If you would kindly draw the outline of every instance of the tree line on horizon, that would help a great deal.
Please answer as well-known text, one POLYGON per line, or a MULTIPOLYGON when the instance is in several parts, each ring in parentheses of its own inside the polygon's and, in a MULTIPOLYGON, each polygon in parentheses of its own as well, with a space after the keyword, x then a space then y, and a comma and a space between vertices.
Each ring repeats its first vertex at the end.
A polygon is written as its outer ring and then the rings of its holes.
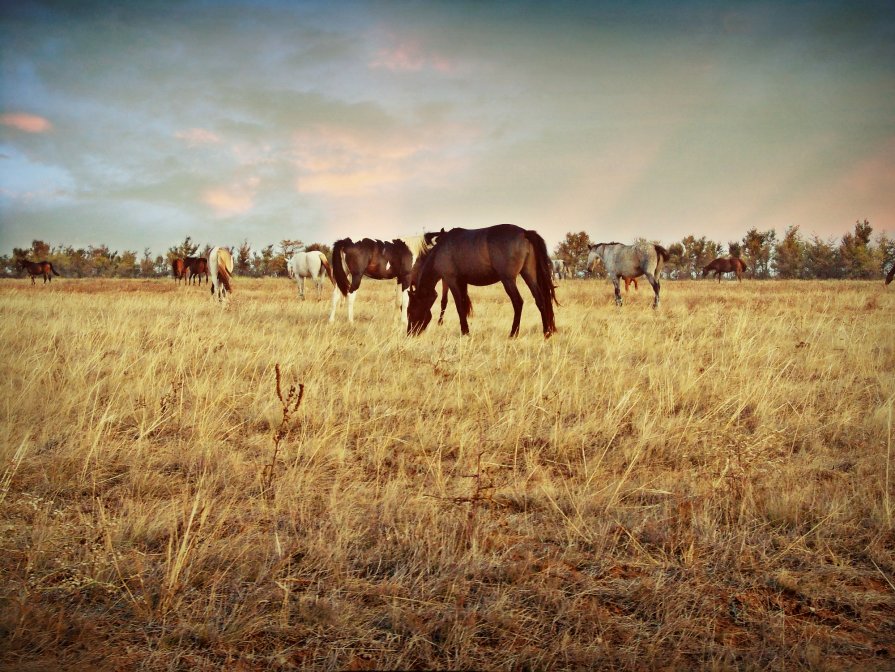
MULTIPOLYGON (((692 279, 701 277, 703 266, 719 256, 741 257, 748 267, 747 276, 757 279, 873 279, 885 274, 895 261, 895 240, 882 231, 874 237, 869 220, 856 221, 852 231, 843 235, 839 242, 814 235, 806 239, 797 226, 790 226, 780 238, 774 229, 762 231, 752 227, 741 240, 722 243, 701 236, 689 235, 667 246, 669 258, 663 267, 662 276, 669 279, 692 279)), ((141 256, 135 250, 114 251, 104 244, 79 249, 69 245, 54 245, 35 239, 29 248, 14 248, 11 255, 0 255, 0 277, 20 277, 23 273, 18 265, 21 260, 50 261, 62 276, 77 277, 157 278, 172 275, 171 265, 174 259, 190 256, 208 256, 212 246, 194 242, 189 235, 182 242, 169 248, 164 255, 155 255, 146 247, 141 256)), ((330 245, 318 243, 306 244, 299 240, 285 239, 277 243, 254 249, 247 240, 232 248, 235 274, 250 277, 285 276, 287 260, 298 250, 321 250, 330 258, 330 245)), ((563 260, 575 278, 587 275, 593 270, 587 268, 588 245, 598 242, 583 231, 568 233, 554 249, 553 256, 563 260)))

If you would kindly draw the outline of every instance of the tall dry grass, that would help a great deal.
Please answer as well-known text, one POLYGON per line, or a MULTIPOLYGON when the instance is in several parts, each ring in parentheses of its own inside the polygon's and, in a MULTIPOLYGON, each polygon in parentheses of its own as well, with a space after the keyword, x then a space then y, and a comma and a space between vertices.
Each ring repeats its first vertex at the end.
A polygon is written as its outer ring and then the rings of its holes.
POLYGON ((472 336, 461 338, 452 304, 445 324, 410 340, 401 331, 391 283, 364 282, 354 324, 327 324, 328 300, 300 302, 286 280, 237 280, 234 302, 223 310, 205 292, 164 281, 72 281, 32 288, 24 281, 0 283, 3 384, 0 467, 0 663, 18 669, 408 668, 549 669, 878 669, 892 666, 895 653, 893 405, 895 401, 895 294, 876 282, 665 282, 662 308, 650 310, 650 291, 632 292, 618 311, 606 282, 566 282, 559 288, 558 335, 544 342, 533 300, 527 296, 520 339, 508 340, 512 308, 500 288, 473 288, 472 336), (304 397, 286 413, 288 388, 302 384, 304 397))

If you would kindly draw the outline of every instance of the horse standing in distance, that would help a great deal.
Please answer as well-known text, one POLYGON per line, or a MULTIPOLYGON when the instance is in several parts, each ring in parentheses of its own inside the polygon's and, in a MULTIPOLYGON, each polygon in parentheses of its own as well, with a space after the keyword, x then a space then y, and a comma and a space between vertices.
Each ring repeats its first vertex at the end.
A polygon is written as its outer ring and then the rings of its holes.
POLYGON ((483 286, 501 282, 513 305, 514 315, 510 337, 518 336, 523 300, 515 282, 520 274, 532 293, 541 315, 544 337, 548 338, 556 331, 553 303, 557 303, 552 276, 552 267, 544 239, 536 232, 508 224, 503 224, 482 229, 469 230, 457 228, 440 234, 434 247, 424 253, 418 275, 418 284, 411 290, 408 311, 408 334, 416 335, 425 330, 432 318, 431 308, 437 297, 435 287, 439 279, 444 280, 451 292, 458 312, 462 334, 467 335, 469 331, 467 318, 471 308, 468 293, 468 285, 483 286))
POLYGON ((45 284, 52 281, 52 275, 61 276, 55 270, 51 262, 47 261, 34 262, 27 260, 19 260, 19 267, 27 272, 31 279, 32 285, 34 285, 36 276, 43 276, 45 284))
POLYGON ((180 258, 175 258, 172 262, 172 272, 175 280, 175 284, 179 284, 180 280, 185 280, 186 276, 186 263, 184 259, 180 258))
POLYGON ((216 296, 219 301, 223 300, 228 294, 232 293, 232 284, 233 262, 232 255, 228 249, 224 247, 216 247, 211 250, 208 259, 208 264, 212 297, 216 296))
POLYGON ((619 282, 619 278, 634 278, 644 275, 650 283, 654 291, 653 309, 659 306, 660 286, 658 278, 662 265, 669 257, 667 250, 659 245, 645 242, 631 245, 612 242, 589 245, 588 267, 591 267, 597 258, 601 259, 605 269, 613 284, 616 304, 622 306, 619 282))
POLYGON ((720 284, 722 273, 734 272, 738 281, 742 281, 742 275, 747 269, 746 265, 740 258, 732 257, 717 258, 704 267, 702 273, 704 279, 708 273, 714 272, 720 284))
POLYGON ((317 298, 320 298, 323 286, 323 280, 328 277, 331 283, 335 286, 332 269, 324 253, 318 250, 294 253, 287 264, 287 273, 296 280, 300 298, 304 300, 304 279, 309 277, 313 280, 316 290, 317 298))
POLYGON ((570 277, 569 271, 566 265, 565 260, 557 258, 551 258, 550 262, 551 262, 553 276, 557 279, 564 280, 570 277))
POLYGON ((893 276, 895 276, 895 263, 893 263, 893 265, 890 269, 886 277, 885 281, 885 285, 889 285, 892 281, 893 280, 893 276))
POLYGON ((402 322, 407 323, 408 294, 412 283, 413 271, 416 261, 426 244, 423 236, 384 241, 365 238, 356 242, 348 238, 337 241, 333 244, 332 261, 332 270, 336 286, 332 296, 332 306, 329 322, 333 323, 337 308, 343 296, 347 298, 349 323, 353 322, 353 306, 361 281, 364 276, 374 279, 395 279, 400 288, 400 302, 402 322))
POLYGON ((204 274, 207 284, 209 279, 209 268, 207 259, 200 257, 186 257, 185 262, 186 268, 189 274, 189 283, 192 284, 194 278, 198 276, 198 283, 201 287, 202 277, 204 274))

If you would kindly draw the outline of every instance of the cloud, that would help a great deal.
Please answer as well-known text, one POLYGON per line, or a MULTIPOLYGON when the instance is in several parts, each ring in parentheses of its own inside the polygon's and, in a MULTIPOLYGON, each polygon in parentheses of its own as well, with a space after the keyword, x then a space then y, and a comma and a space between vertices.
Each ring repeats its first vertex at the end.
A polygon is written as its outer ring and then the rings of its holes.
POLYGON ((217 144, 221 142, 221 138, 213 132, 203 128, 192 128, 180 131, 175 133, 175 137, 185 142, 190 147, 211 144, 217 144))
POLYGON ((50 121, 43 117, 36 115, 25 113, 8 113, 0 116, 0 123, 5 125, 27 133, 44 133, 50 131, 53 127, 50 121))
POLYGON ((420 41, 415 39, 401 39, 391 38, 393 43, 377 51, 368 63, 369 69, 383 69, 395 72, 418 72, 429 69, 445 74, 452 72, 456 69, 455 64, 448 58, 440 54, 425 50, 420 41))
POLYGON ((202 194, 201 199, 203 203, 211 208, 218 217, 228 217, 247 213, 253 209, 260 180, 256 177, 251 177, 246 180, 221 187, 206 189, 202 194))

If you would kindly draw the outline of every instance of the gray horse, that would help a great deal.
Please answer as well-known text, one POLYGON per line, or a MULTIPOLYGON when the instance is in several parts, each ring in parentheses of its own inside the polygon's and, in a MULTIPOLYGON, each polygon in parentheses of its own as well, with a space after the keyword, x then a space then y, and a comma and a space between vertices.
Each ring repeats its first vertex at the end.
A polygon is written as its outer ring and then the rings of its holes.
POLYGON ((604 267, 614 286, 616 304, 621 307, 622 303, 619 284, 619 278, 635 278, 644 274, 653 288, 655 295, 653 308, 657 308, 659 304, 660 285, 658 277, 663 262, 668 260, 669 256, 667 250, 660 245, 644 242, 633 245, 626 245, 615 242, 589 245, 588 268, 591 268, 597 257, 602 260, 604 267))

